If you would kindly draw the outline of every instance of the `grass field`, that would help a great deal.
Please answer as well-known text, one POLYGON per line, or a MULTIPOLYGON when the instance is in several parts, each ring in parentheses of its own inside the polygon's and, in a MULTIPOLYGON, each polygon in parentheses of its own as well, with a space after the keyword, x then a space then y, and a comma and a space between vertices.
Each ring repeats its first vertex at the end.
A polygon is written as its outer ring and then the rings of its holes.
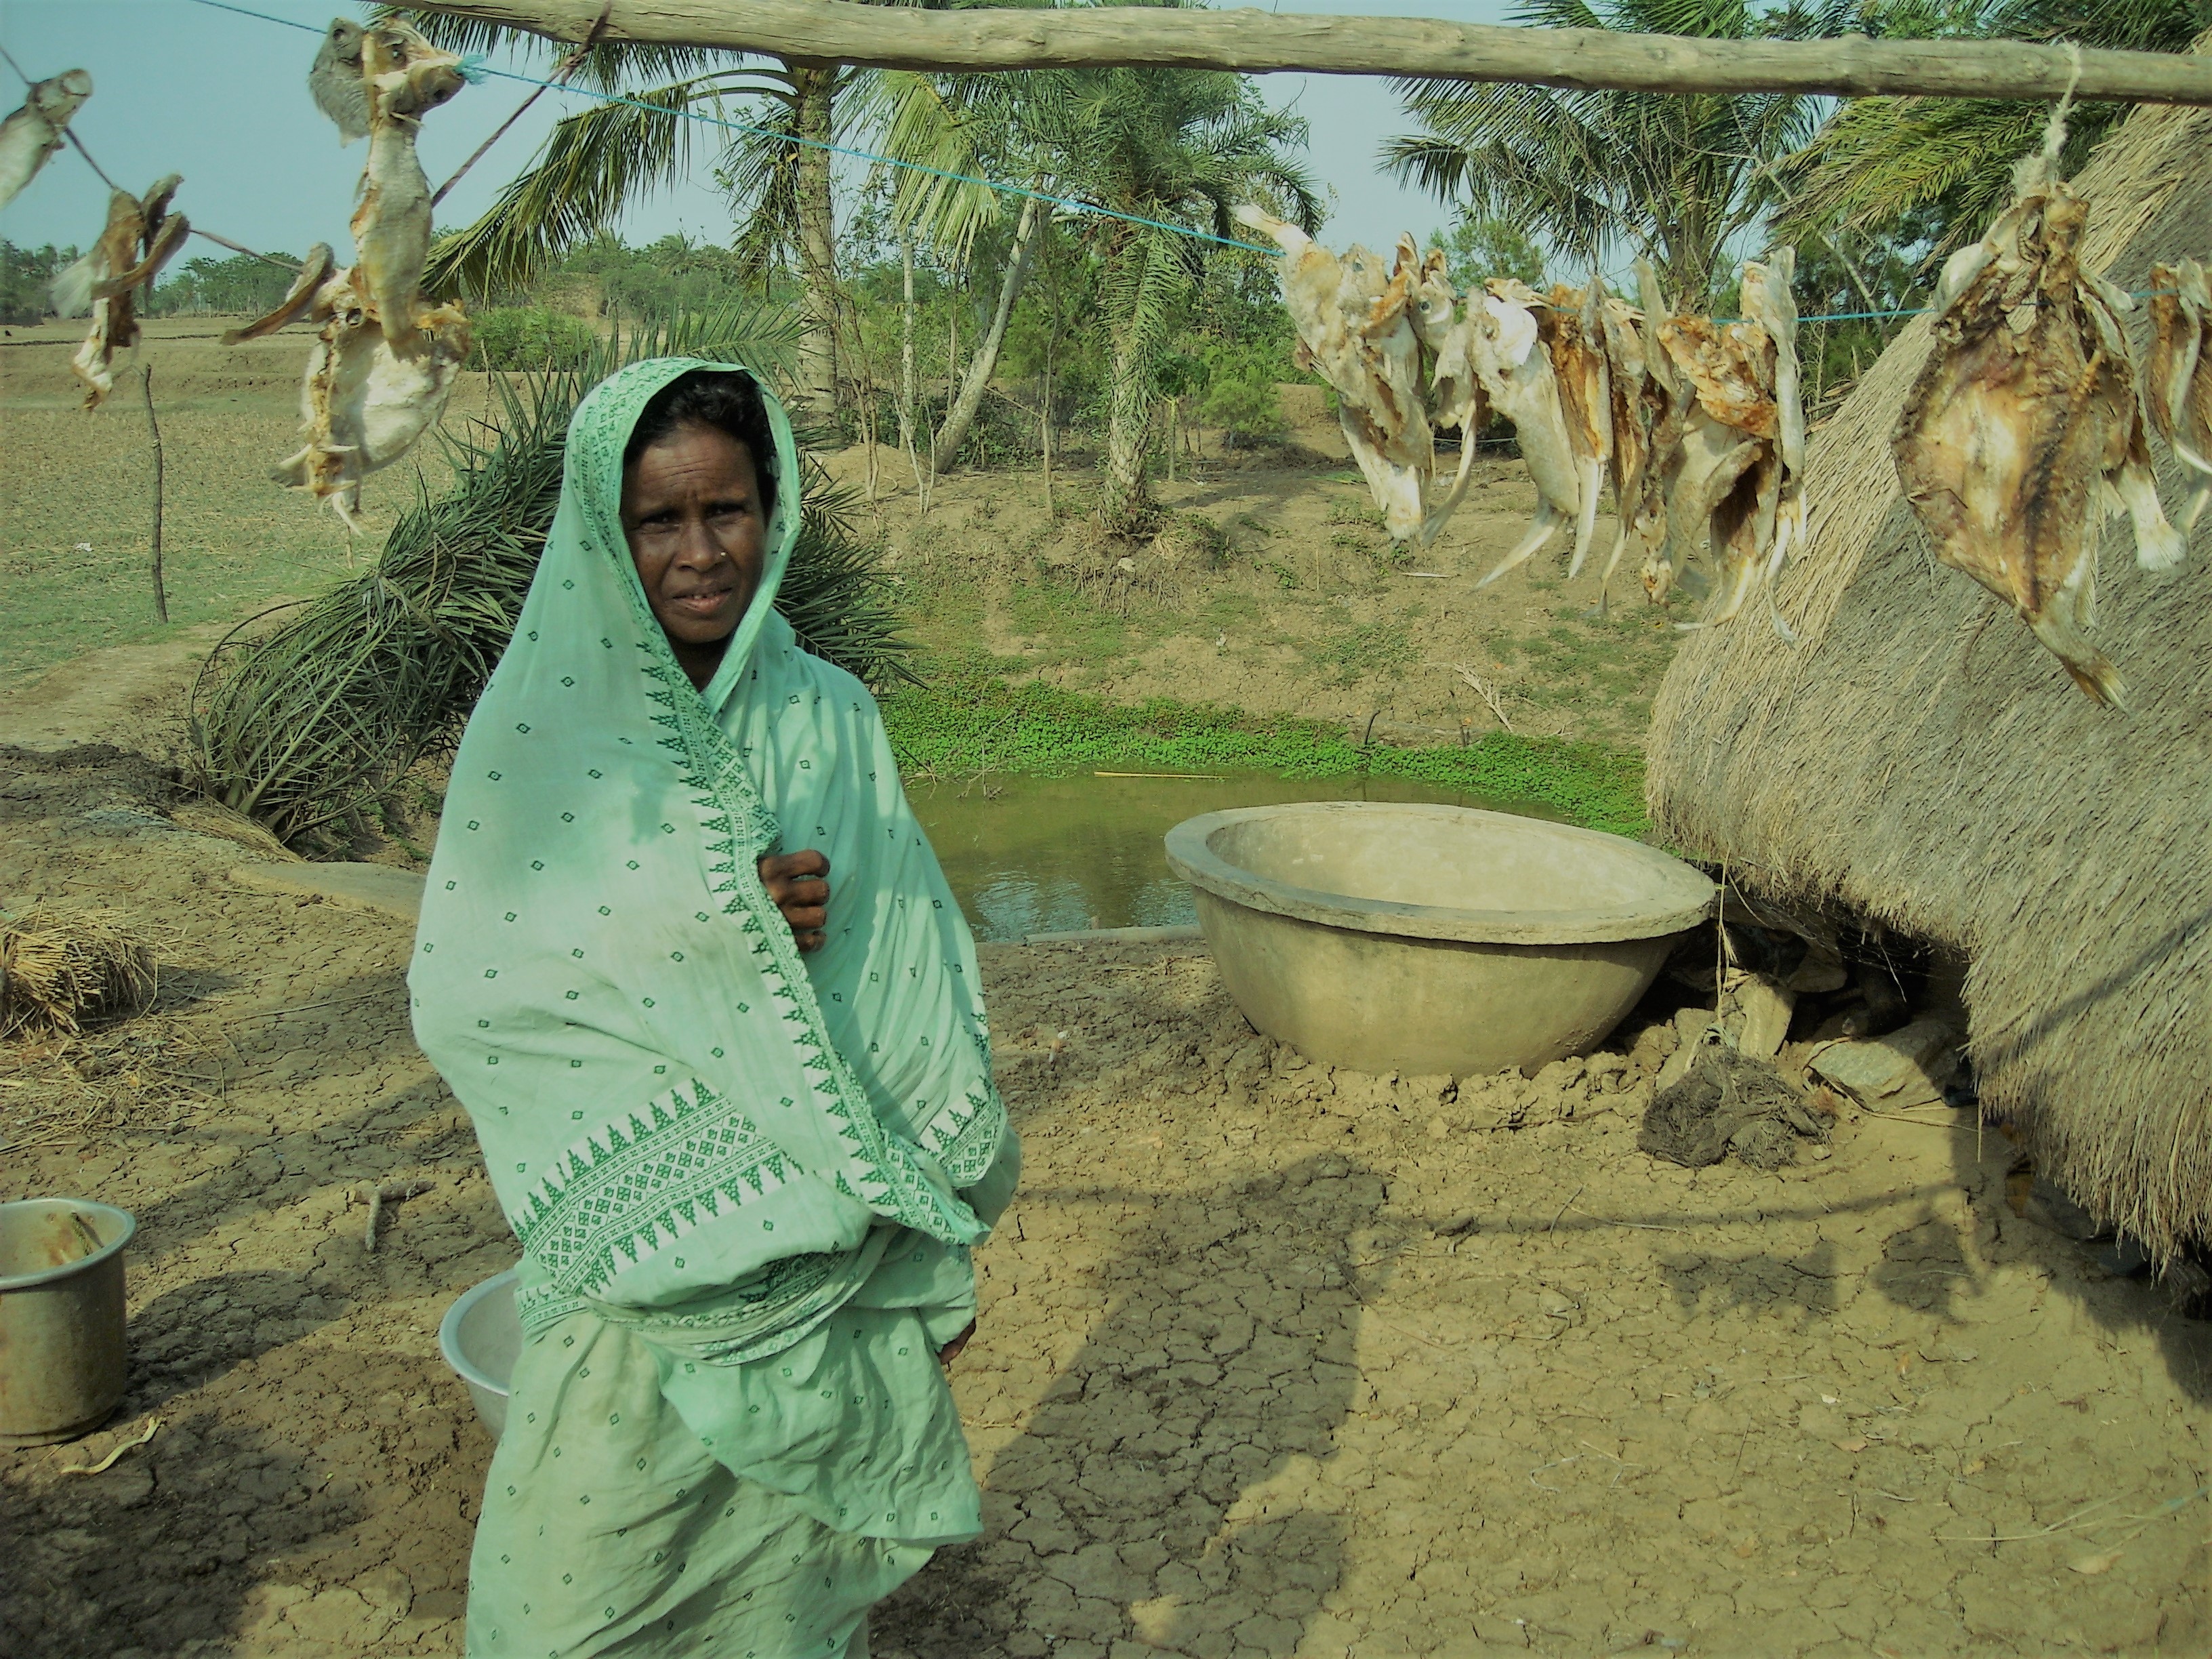
MULTIPOLYGON (((82 410, 67 364, 76 331, 12 328, 0 345, 0 688, 21 683, 60 661, 94 648, 155 641, 199 624, 237 620, 282 598, 312 595, 375 556, 380 534, 415 490, 416 468, 406 464, 370 481, 365 504, 372 533, 351 538, 326 509, 269 481, 270 468, 297 447, 296 375, 305 352, 305 337, 287 336, 234 349, 175 335, 210 333, 220 322, 193 319, 153 324, 140 361, 151 365, 164 455, 164 559, 169 624, 155 618, 149 567, 154 471, 143 385, 135 368, 118 376, 113 393, 100 410, 82 410)), ((421 454, 434 481, 445 471, 434 446, 421 454)))

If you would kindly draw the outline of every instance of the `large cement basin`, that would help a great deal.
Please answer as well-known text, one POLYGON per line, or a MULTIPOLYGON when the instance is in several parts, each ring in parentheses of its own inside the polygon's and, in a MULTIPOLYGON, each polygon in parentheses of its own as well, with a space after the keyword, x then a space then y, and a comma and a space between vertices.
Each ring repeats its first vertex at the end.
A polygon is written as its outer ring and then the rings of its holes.
POLYGON ((1595 1048, 1644 992, 1681 934, 1712 914, 1717 890, 1700 872, 1651 848, 1613 836, 1517 816, 1457 807, 1377 802, 1319 802, 1219 811, 1184 821, 1165 837, 1170 867, 1194 888, 1200 925, 1225 984, 1250 1023, 1316 1060, 1370 1073, 1468 1075, 1537 1066, 1595 1048))

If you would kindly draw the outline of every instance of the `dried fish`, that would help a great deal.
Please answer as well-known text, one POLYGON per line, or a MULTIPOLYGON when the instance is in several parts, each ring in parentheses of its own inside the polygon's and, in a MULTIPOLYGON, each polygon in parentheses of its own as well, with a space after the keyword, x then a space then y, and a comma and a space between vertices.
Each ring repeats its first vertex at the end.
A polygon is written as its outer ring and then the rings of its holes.
POLYGON ((1518 446, 1539 493, 1538 508, 1523 538, 1477 585, 1486 585, 1527 561, 1565 525, 1574 523, 1580 511, 1582 481, 1551 356, 1541 345, 1540 323, 1531 306, 1498 291, 1530 293, 1520 284, 1492 281, 1484 296, 1468 295, 1473 363, 1488 402, 1515 425, 1518 446))
POLYGON ((2080 268, 2077 250, 2087 206, 2055 173, 2063 125, 2055 116, 2045 148, 2020 164, 2014 200, 1980 240, 1948 260, 1937 287, 1934 349, 1901 413, 1892 443, 1903 489, 1943 562, 1966 572, 2012 606, 2083 690, 2103 702, 2124 703, 2122 678, 2087 636, 2094 623, 2096 539, 2106 512, 2118 501, 2134 516, 2139 562, 2152 568, 2179 562, 2180 537, 2163 518, 2150 472, 2127 341, 2118 318, 2129 301, 2080 268))
POLYGON ((137 345, 140 333, 136 306, 138 289, 149 287, 190 234, 185 216, 167 211, 182 176, 172 174, 157 180, 143 198, 119 191, 112 193, 106 228, 90 251, 55 276, 52 292, 58 313, 65 318, 90 313, 93 325, 71 362, 72 373, 88 387, 83 407, 96 409, 112 388, 115 357, 137 345))
POLYGON ((300 271, 282 302, 269 314, 222 336, 226 345, 265 337, 310 314, 317 303, 318 296, 333 273, 335 260, 330 245, 319 243, 312 246, 300 271))
POLYGON ((1610 465, 1613 448, 1610 365, 1604 344, 1601 284, 1595 276, 1583 290, 1555 284, 1545 303, 1534 307, 1541 341, 1551 358, 1577 479, 1574 543, 1569 567, 1569 576, 1578 574, 1588 555, 1602 489, 1610 465))
POLYGON ((316 103, 338 126, 343 142, 366 136, 370 145, 358 205, 351 222, 356 258, 351 267, 337 269, 330 248, 318 244, 283 302, 267 315, 224 337, 232 342, 263 337, 303 318, 320 325, 301 386, 305 443, 273 471, 276 483, 311 491, 356 532, 362 479, 401 458, 441 414, 470 344, 471 324, 459 304, 431 306, 421 297, 422 276, 433 232, 430 191, 416 149, 422 116, 451 99, 463 85, 459 57, 433 46, 416 30, 392 19, 364 27, 339 18, 328 29, 308 78, 316 103))
POLYGON ((1641 257, 1637 261, 1641 311, 1641 341, 1645 394, 1651 405, 1649 449, 1633 509, 1622 508, 1627 528, 1645 551, 1638 575, 1651 604, 1663 604, 1675 580, 1668 497, 1684 467, 1683 442, 1687 419, 1697 403, 1694 388, 1676 372, 1661 334, 1672 313, 1655 269, 1641 257))
POLYGON ((1756 586, 1772 546, 1781 497, 1780 416, 1773 394, 1776 349, 1772 337, 1756 322, 1720 324, 1702 317, 1673 317, 1657 330, 1673 366, 1694 395, 1685 414, 1679 448, 1669 458, 1667 483, 1670 543, 1692 553, 1708 542, 1718 569, 1715 601, 1706 617, 1685 627, 1711 626, 1734 620, 1756 586))
POLYGON ((363 78, 364 26, 351 19, 337 16, 330 23, 308 76, 309 89, 317 106, 339 129, 343 146, 369 136, 369 97, 363 78))
POLYGON ((364 477, 398 460, 441 414, 470 343, 470 321, 458 306, 440 307, 416 313, 415 348, 404 356, 393 349, 349 269, 332 274, 316 293, 307 314, 324 325, 310 353, 302 392, 302 416, 307 435, 305 445, 273 470, 276 483, 309 490, 329 503, 342 522, 358 533, 360 486, 364 477))
POLYGON ((1238 222, 1273 239, 1286 254, 1280 278, 1285 302, 1298 337, 1297 364, 1318 373, 1338 394, 1340 428, 1394 539, 1420 538, 1427 520, 1423 501, 1434 464, 1433 437, 1421 393, 1419 338, 1414 331, 1415 288, 1423 279, 1423 261, 1411 237, 1402 238, 1388 276, 1373 252, 1356 246, 1340 258, 1296 228, 1249 204, 1236 210, 1238 222))
POLYGON ((1774 251, 1768 264, 1747 263, 1742 270, 1741 296, 1747 318, 1765 329, 1775 349, 1771 395, 1777 413, 1776 447, 1780 471, 1778 501, 1772 538, 1759 580, 1765 592, 1771 621, 1784 640, 1795 643, 1796 635, 1781 615, 1774 599, 1774 582, 1795 549, 1804 547, 1808 530, 1808 509, 1804 493, 1806 437, 1800 364, 1796 347, 1798 314, 1793 291, 1795 252, 1786 246, 1774 251))
POLYGON ((1455 428, 1459 433, 1460 457, 1455 476, 1443 500, 1432 505, 1420 536, 1424 543, 1433 539, 1465 496, 1480 432, 1487 417, 1487 403, 1475 365, 1479 304, 1462 311, 1446 272, 1443 255, 1437 250, 1424 259, 1413 317, 1416 334, 1435 359, 1431 380, 1433 421, 1436 426, 1455 428))
POLYGON ((68 125, 93 92, 93 80, 84 70, 78 69, 31 84, 24 103, 0 122, 0 208, 4 208, 38 173, 52 154, 64 146, 68 125))
POLYGON ((362 83, 368 93, 369 149, 359 204, 351 220, 356 282, 392 349, 405 355, 414 350, 421 280, 434 231, 429 185, 416 153, 421 118, 452 98, 463 86, 458 55, 435 49, 416 32, 394 21, 369 27, 362 43, 362 83))
POLYGON ((2152 268, 2149 309, 2153 339, 2144 374, 2144 406, 2150 423, 2193 477, 2180 515, 2184 529, 2192 529, 2212 499, 2212 292, 2204 267, 2191 258, 2173 265, 2156 264, 2152 268))

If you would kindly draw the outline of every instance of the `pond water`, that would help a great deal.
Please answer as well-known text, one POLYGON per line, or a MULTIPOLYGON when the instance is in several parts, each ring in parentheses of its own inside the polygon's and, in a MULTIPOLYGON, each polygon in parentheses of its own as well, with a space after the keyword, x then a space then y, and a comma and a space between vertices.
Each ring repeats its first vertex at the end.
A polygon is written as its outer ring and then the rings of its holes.
POLYGON ((909 797, 978 939, 1011 940, 1030 933, 1101 927, 1190 924, 1197 919, 1191 891, 1167 866, 1162 842, 1168 830, 1188 817, 1230 808, 1304 801, 1360 799, 1443 804, 1552 817, 1539 808, 1387 778, 1286 779, 1261 773, 1203 776, 1086 774, 1054 779, 995 775, 966 783, 916 783, 909 797))

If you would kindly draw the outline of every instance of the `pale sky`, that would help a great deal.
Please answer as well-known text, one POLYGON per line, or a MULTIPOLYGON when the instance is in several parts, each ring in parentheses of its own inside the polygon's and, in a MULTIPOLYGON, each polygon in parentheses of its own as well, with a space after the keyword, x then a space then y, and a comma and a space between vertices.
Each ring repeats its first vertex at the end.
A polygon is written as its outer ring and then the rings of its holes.
MULTIPOLYGON (((321 240, 348 258, 347 222, 365 151, 339 147, 336 131, 309 100, 304 78, 318 44, 315 35, 183 0, 0 0, 0 41, 33 79, 81 67, 94 76, 95 94, 75 119, 74 131, 119 185, 141 190, 167 171, 185 175, 177 204, 196 224, 252 247, 299 252, 321 240)), ((1313 126, 1308 166, 1334 197, 1328 240, 1388 247, 1402 229, 1424 234, 1449 216, 1438 204, 1384 178, 1376 160, 1382 139, 1407 128, 1399 101, 1383 80, 1363 77, 1280 75, 1260 77, 1271 100, 1294 104, 1313 126)), ((90 243, 105 221, 105 191, 73 150, 57 155, 0 217, 0 234, 20 245, 90 243)), ((468 90, 426 120, 420 153, 433 184, 442 181, 527 94, 528 88, 495 78, 468 90)), ((560 115, 585 103, 580 95, 547 93, 440 207, 441 223, 463 223, 482 211, 560 115)), ((730 240, 729 216, 702 159, 696 180, 637 204, 620 228, 634 242, 678 231, 717 244, 730 240)), ((1276 0, 1275 10, 1434 16, 1472 22, 1504 22, 1510 0, 1276 0)), ((320 30, 334 13, 359 10, 324 0, 238 0, 250 9, 320 30)), ((20 83, 0 66, 0 110, 20 101, 20 83)), ((195 238, 193 252, 224 258, 223 251, 195 238)), ((543 73, 543 58, 507 66, 543 73)))

